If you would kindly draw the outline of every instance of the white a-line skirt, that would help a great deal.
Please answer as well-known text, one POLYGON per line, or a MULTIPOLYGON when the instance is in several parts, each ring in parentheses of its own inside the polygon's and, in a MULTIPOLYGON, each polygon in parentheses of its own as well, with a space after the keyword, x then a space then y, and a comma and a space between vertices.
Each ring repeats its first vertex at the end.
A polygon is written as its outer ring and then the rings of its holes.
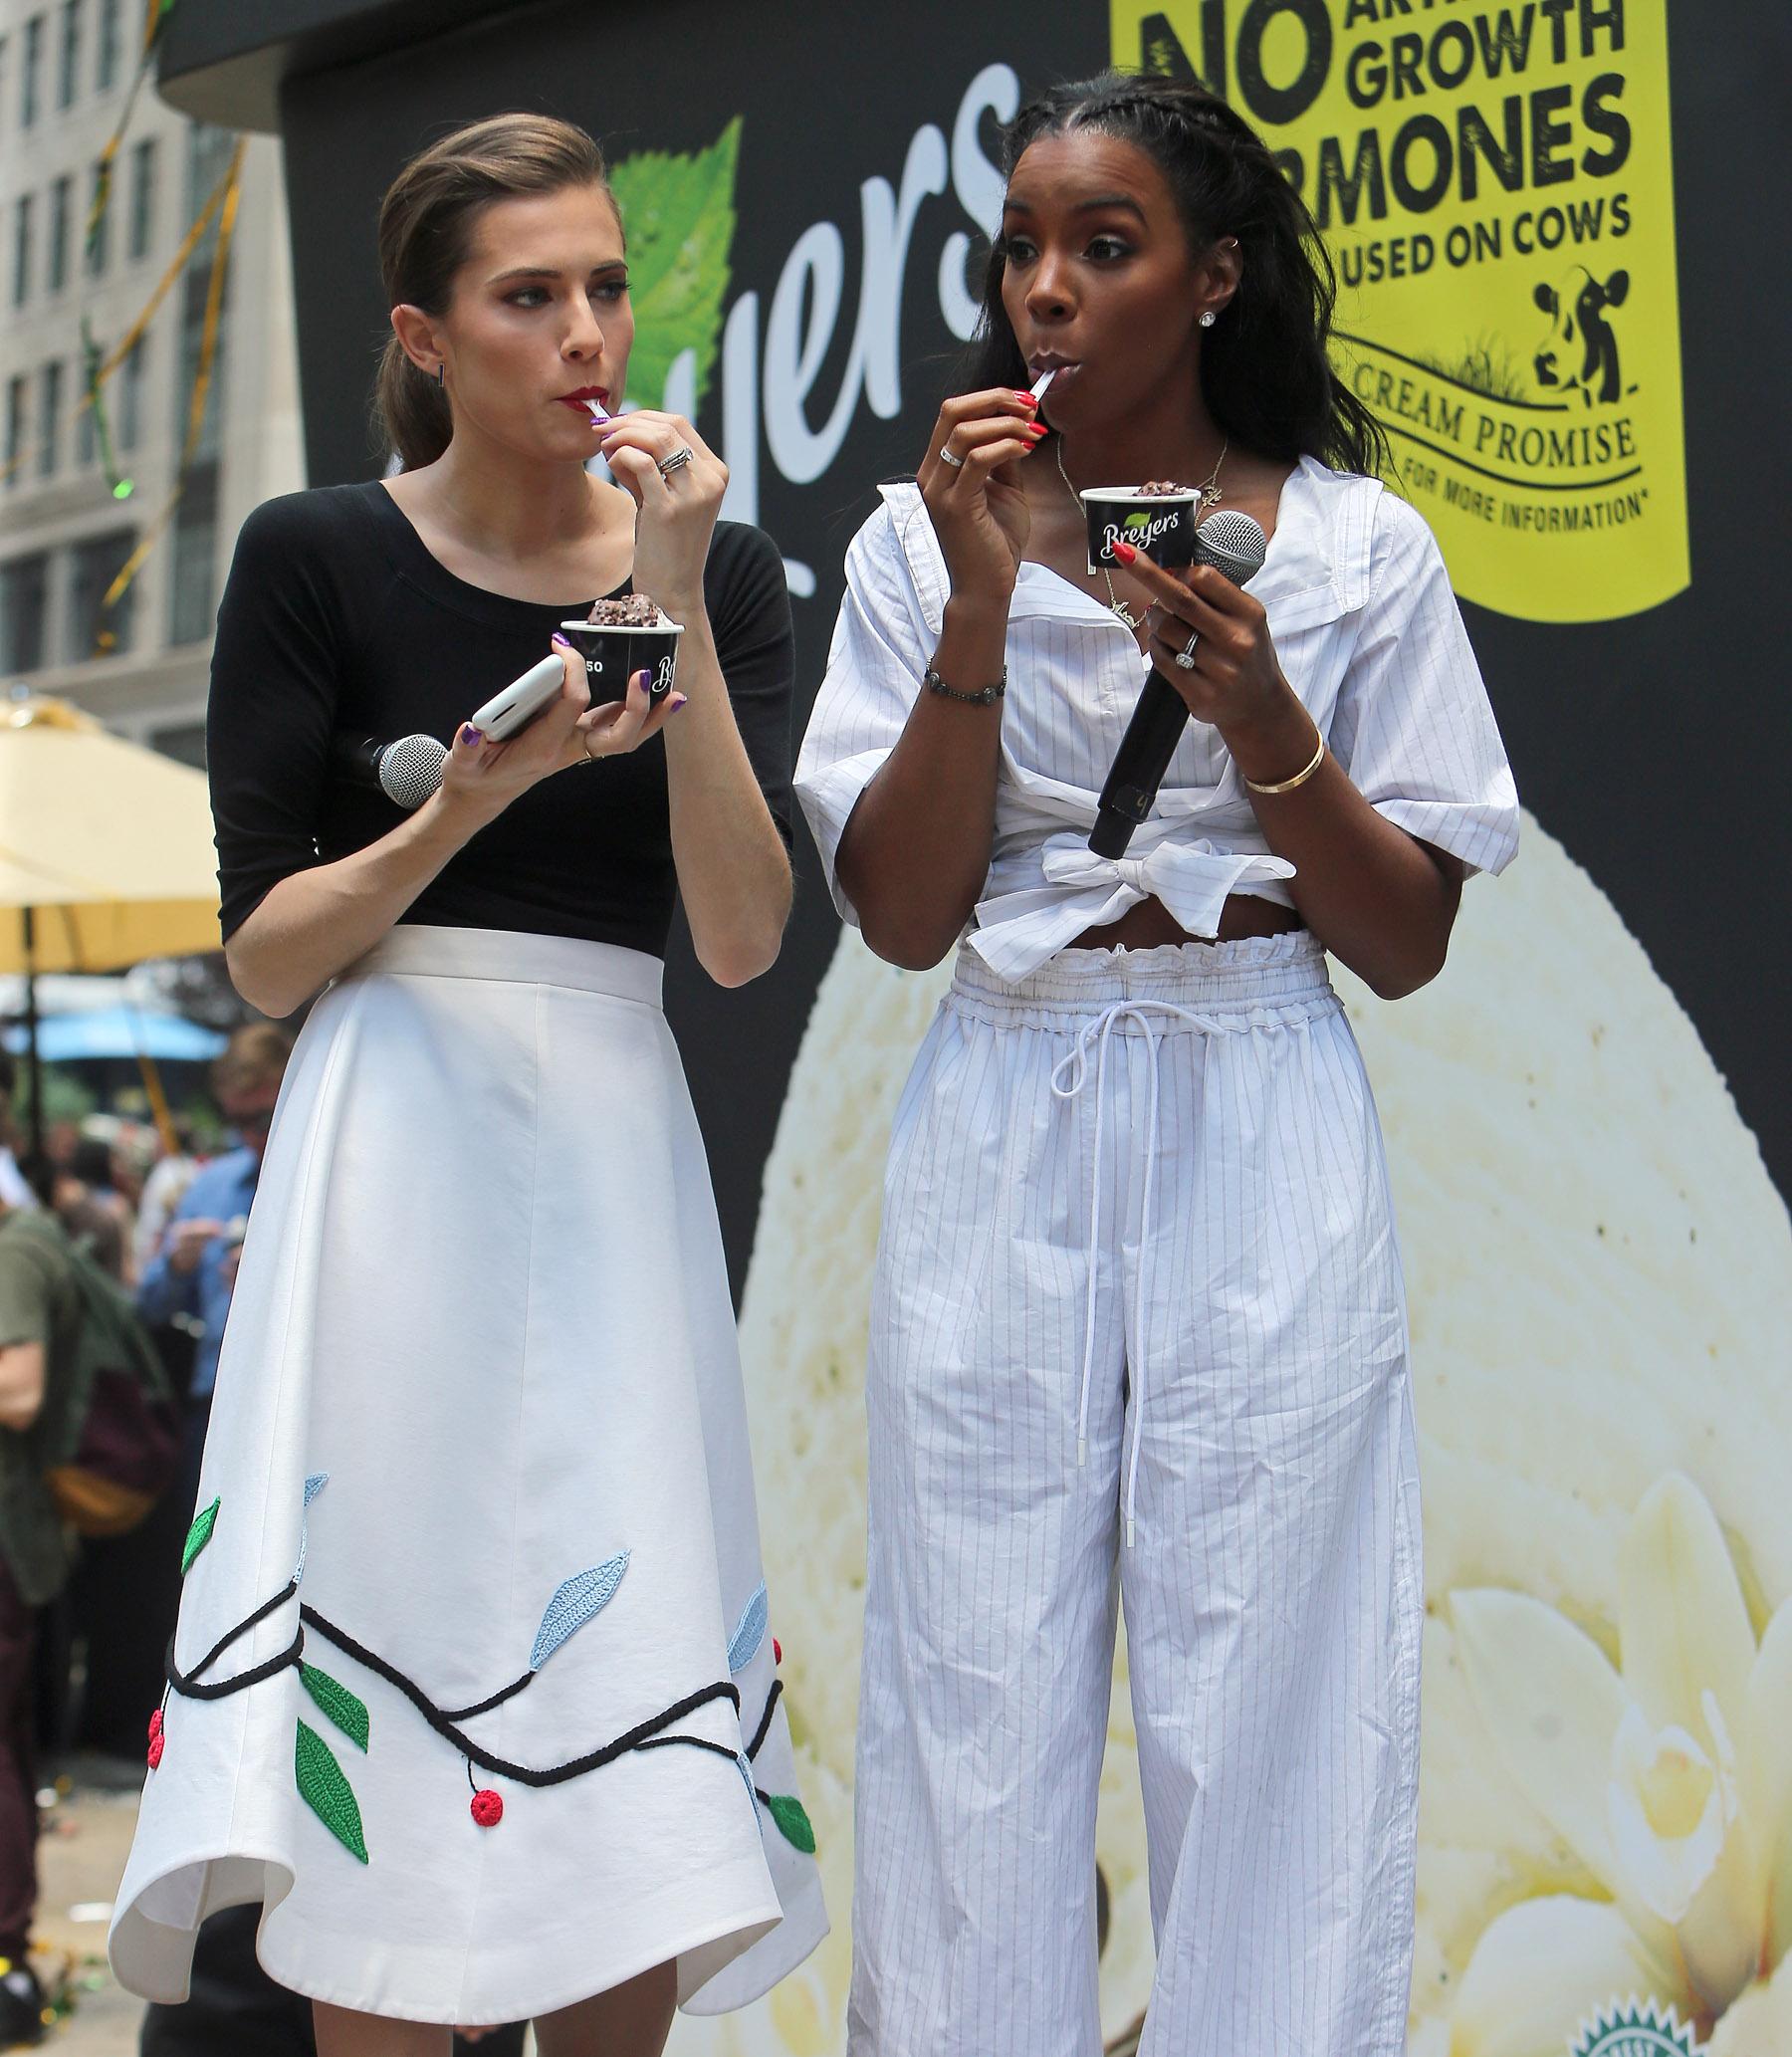
POLYGON ((283 1985, 344 2007, 424 2021, 495 2022, 549 2013, 676 1957, 680 2002, 699 2013, 744 2005, 804 1958, 826 1932, 810 1830, 797 1791, 760 1550, 736 1334, 705 1153, 660 1002, 659 961, 619 947, 529 935, 402 926, 324 995, 300 1036, 273 1129, 223 1349, 167 1692, 110 1945, 122 1984, 163 2002, 185 1997, 196 1926, 218 1908, 262 1901, 261 1961, 283 1985))

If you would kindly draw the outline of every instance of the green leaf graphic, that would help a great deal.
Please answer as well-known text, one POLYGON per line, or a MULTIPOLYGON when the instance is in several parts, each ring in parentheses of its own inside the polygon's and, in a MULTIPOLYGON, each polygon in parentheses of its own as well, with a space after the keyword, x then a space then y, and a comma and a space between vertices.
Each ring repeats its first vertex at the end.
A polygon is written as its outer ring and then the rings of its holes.
POLYGON ((1149 526, 1152 517, 1148 512, 1141 510, 1129 514, 1125 519, 1123 527, 1128 530, 1138 530, 1149 526))
POLYGON ((191 1525, 183 1547, 181 1568, 183 1577, 209 1541, 218 1516, 221 1500, 215 1497, 211 1503, 197 1514, 191 1525))
POLYGON ((324 1739, 303 1720, 297 1721, 295 1771, 299 1792, 333 1834, 364 1865, 368 1860, 358 1806, 349 1783, 324 1739))
POLYGON ((302 1684, 325 1715, 364 1752, 368 1748, 369 1714, 366 1705, 354 1694, 319 1668, 301 1663, 302 1684))
POLYGON ((799 1799, 789 1795, 772 1795, 767 1797, 767 1804, 775 1822, 789 1843, 804 1854, 815 1854, 816 1839, 808 1816, 799 1799))
POLYGON ((628 390, 635 403, 654 409, 662 406, 667 373, 684 350, 695 350, 697 398, 706 394, 719 349, 736 218, 734 197, 742 118, 736 115, 712 146, 694 153, 642 152, 611 165, 611 184, 625 227, 636 340, 629 359, 628 390))

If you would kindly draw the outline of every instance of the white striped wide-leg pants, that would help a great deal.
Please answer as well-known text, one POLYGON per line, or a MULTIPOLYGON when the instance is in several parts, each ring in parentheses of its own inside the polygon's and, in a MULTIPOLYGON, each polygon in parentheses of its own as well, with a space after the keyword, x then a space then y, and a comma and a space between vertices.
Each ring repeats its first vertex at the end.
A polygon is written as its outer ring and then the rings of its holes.
POLYGON ((1118 1593, 1124 1602, 1158 1958, 1142 2057, 1399 2057, 1411 1970, 1422 1596, 1417 1479, 1400 1271, 1378 1124, 1358 1050, 1313 939, 1297 935, 1131 953, 1069 951, 1017 986, 1000 981, 966 952, 908 1082, 893 1131, 871 1323, 869 1567, 858 1750, 851 2057, 1098 2057, 1094 1835, 1118 1593))

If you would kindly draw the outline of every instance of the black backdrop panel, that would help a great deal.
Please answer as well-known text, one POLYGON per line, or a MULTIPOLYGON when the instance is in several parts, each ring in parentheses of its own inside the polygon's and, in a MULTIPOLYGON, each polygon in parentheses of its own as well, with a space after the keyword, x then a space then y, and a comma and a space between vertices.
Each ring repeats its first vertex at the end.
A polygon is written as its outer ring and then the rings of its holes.
MULTIPOLYGON (((1786 75, 1792 27, 1759 0, 1728 10, 1722 34, 1684 5, 1670 20, 1693 583, 1675 600, 1630 620, 1562 628, 1466 609, 1526 802, 1606 891, 1698 1026, 1782 1191, 1792 1191, 1792 1098, 1782 1084, 1792 979, 1792 878, 1785 827, 1792 700, 1777 683, 1787 612, 1778 559, 1791 437, 1778 367, 1792 354, 1792 293, 1764 241, 1761 199, 1779 184, 1783 153, 1759 84, 1786 75)), ((969 87, 989 65, 1010 64, 1025 87, 1098 68, 1108 51, 1106 8, 997 4, 844 9, 807 0, 751 9, 727 0, 665 0, 650 9, 552 3, 518 10, 372 61, 289 81, 283 97, 311 483, 376 475, 365 423, 370 370, 386 326, 373 253, 377 198, 404 156, 447 125, 506 108, 536 108, 582 121, 620 158, 642 149, 694 151, 743 115, 728 304, 755 292, 762 365, 767 312, 798 239, 819 222, 839 227, 845 277, 834 333, 808 390, 805 419, 819 429, 839 394, 861 292, 861 181, 900 182, 919 130, 933 122, 949 145, 969 87)), ((805 484, 783 478, 740 388, 714 380, 698 424, 736 470, 758 467, 757 517, 814 579, 798 599, 799 725, 817 683, 839 590, 838 562, 877 477, 914 468, 958 346, 941 313, 940 260, 948 238, 973 226, 952 187, 920 204, 900 284, 900 413, 881 419, 861 394, 833 460, 805 484)), ((836 921, 805 848, 791 933, 777 972, 743 993, 718 994, 676 946, 667 989, 708 1138, 737 1292, 751 1247, 762 1169, 810 996, 834 944, 836 921)))

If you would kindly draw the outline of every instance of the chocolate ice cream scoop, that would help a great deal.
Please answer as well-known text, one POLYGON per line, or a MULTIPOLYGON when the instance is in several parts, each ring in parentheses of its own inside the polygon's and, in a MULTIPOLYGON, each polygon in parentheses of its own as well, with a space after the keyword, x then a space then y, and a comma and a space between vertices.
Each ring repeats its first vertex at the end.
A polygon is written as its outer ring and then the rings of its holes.
POLYGON ((636 592, 625 595, 599 599, 593 603, 586 618, 590 624, 599 626, 645 628, 657 627, 661 619, 660 609, 650 596, 636 592))

